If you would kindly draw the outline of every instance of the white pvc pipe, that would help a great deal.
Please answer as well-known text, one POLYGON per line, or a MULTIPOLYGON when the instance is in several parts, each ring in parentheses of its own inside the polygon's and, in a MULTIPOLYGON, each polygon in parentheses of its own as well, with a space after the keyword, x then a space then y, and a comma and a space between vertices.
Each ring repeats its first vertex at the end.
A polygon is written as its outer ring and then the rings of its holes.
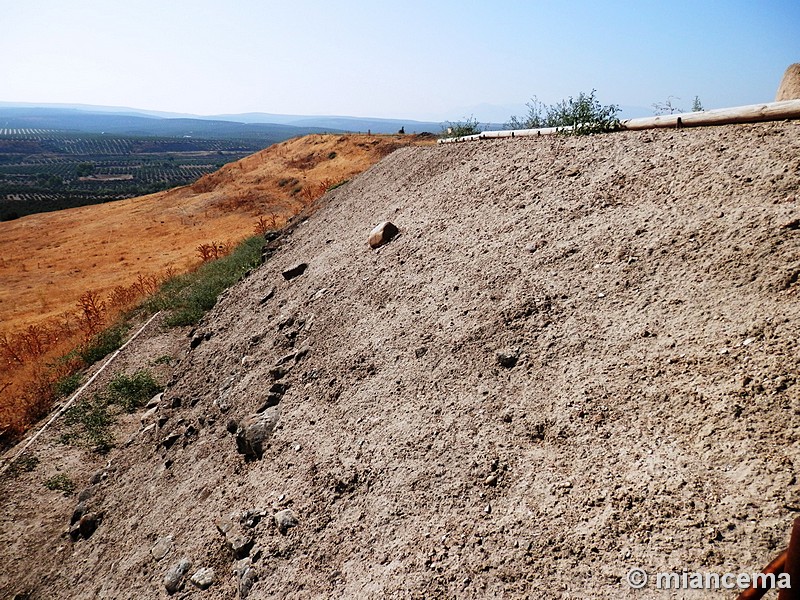
MULTIPOLYGON (((624 120, 620 122, 617 130, 639 130, 659 128, 668 128, 760 122, 787 119, 800 119, 800 99, 703 111, 624 120)), ((438 143, 450 143, 483 139, 525 137, 548 135, 572 130, 572 126, 531 129, 489 131, 467 136, 442 139, 438 143)))
POLYGON ((159 315, 161 310, 152 316, 137 332, 118 349, 112 355, 90 379, 74 393, 67 403, 56 412, 39 431, 34 434, 12 460, 8 461, 0 470, 0 475, 12 464, 21 457, 24 453, 43 432, 58 418, 65 413, 74 402, 83 392, 130 343, 137 338, 152 321, 159 315))

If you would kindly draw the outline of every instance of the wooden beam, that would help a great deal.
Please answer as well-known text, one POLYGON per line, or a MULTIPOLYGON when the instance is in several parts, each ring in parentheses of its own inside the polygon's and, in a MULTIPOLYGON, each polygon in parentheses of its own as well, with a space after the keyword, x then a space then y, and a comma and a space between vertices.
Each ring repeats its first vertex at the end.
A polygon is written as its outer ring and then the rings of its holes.
POLYGON ((620 130, 634 130, 732 124, 769 121, 800 118, 800 100, 788 100, 786 101, 760 104, 696 112, 676 114, 625 120, 620 122, 620 130))

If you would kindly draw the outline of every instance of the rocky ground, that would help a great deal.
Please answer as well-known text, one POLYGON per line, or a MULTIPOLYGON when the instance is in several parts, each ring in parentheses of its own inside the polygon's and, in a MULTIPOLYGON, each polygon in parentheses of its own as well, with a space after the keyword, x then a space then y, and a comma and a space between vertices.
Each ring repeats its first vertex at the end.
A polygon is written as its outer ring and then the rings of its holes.
POLYGON ((17 598, 434 598, 734 598, 736 592, 631 590, 624 578, 632 567, 658 571, 754 572, 766 565, 787 543, 792 520, 800 511, 800 384, 800 283, 800 122, 633 132, 584 138, 547 137, 400 149, 351 182, 327 195, 315 211, 274 243, 264 266, 227 292, 194 333, 159 328, 122 354, 116 369, 158 362, 167 388, 155 409, 132 416, 120 424, 117 448, 105 456, 57 443, 60 423, 32 447, 39 465, 3 480, 0 490, 0 591, 17 598), (372 227, 387 219, 398 226, 400 235, 375 251, 366 242, 372 227), (79 484, 71 495, 49 490, 41 483, 60 470, 79 484))

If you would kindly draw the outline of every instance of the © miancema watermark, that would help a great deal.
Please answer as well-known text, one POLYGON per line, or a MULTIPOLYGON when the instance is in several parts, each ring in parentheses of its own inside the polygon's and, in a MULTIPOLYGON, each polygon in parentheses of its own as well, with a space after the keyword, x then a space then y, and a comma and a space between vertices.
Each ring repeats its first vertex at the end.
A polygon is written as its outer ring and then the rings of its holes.
POLYGON ((641 568, 633 568, 628 573, 626 579, 629 586, 635 589, 643 589, 650 583, 657 589, 669 590, 688 589, 747 589, 751 587, 759 589, 791 589, 791 583, 789 573, 728 573, 690 572, 686 571, 658 573, 651 575, 641 568))

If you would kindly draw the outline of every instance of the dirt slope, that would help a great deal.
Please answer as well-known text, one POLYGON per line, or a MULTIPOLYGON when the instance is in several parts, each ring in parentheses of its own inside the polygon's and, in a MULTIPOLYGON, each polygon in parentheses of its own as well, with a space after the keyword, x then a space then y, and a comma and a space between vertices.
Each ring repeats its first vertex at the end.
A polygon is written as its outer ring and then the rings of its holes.
MULTIPOLYGON (((198 331, 194 350, 183 337, 181 358, 157 414, 161 424, 142 432, 101 462, 78 450, 43 445, 41 466, 3 484, 0 535, 0 587, 9 594, 25 591, 33 598, 165 598, 164 574, 184 556, 193 562, 186 578, 202 567, 213 567, 216 580, 205 592, 186 580, 177 598, 236 598, 238 584, 252 582, 248 598, 640 598, 668 597, 666 591, 629 589, 623 578, 632 566, 652 571, 757 572, 786 545, 792 519, 800 510, 800 386, 797 381, 800 364, 800 207, 800 124, 795 122, 677 131, 632 132, 578 139, 555 137, 402 149, 326 197, 317 212, 291 232, 268 263, 226 294, 198 331), (100 469, 91 510, 103 512, 103 521, 90 539, 71 542, 64 535, 77 498, 43 490, 40 482, 57 467, 57 460, 85 487, 90 473, 100 469), (279 421, 259 460, 244 460, 232 432, 260 407, 278 400, 279 421), (402 235, 375 253, 365 245, 370 228, 386 218, 398 225, 402 235), (150 550, 167 534, 174 540, 166 556, 157 562, 150 550), (280 272, 303 261, 309 264, 305 274, 286 282, 280 272), (218 527, 230 528, 227 537, 252 566, 237 562, 218 527)), ((686 592, 678 597, 734 597, 734 592, 686 592)))

